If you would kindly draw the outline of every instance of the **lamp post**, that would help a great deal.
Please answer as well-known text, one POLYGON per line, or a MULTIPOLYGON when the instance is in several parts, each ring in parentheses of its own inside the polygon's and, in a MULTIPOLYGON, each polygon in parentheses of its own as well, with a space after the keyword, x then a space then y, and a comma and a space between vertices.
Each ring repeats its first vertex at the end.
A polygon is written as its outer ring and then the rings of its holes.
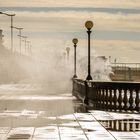
POLYGON ((26 41, 27 43, 27 49, 28 53, 27 51, 28 55, 30 51, 30 41, 26 41))
POLYGON ((31 56, 32 54, 32 46, 31 44, 29 48, 30 54, 31 56))
POLYGON ((5 16, 10 16, 11 18, 11 27, 10 25, 11 29, 11 52, 13 52, 13 16, 15 16, 15 14, 9 14, 2 12, 0 12, 0 14, 7 15, 5 16))
POLYGON ((65 67, 66 65, 66 52, 63 52, 63 61, 65 67))
POLYGON ((12 27, 18 30, 19 30, 19 42, 20 46, 19 44, 20 48, 19 47, 20 50, 20 56, 21 54, 21 31, 23 28, 14 27, 14 26, 12 27))
POLYGON ((24 40, 21 40, 25 42, 25 54, 26 52, 26 46, 27 40, 27 36, 17 35, 20 37, 24 38, 24 40))
POLYGON ((25 53, 26 55, 26 51, 27 47, 26 49, 27 45, 27 37, 25 36, 26 37, 22 36, 24 39, 23 41, 25 42, 25 53))
POLYGON ((68 47, 66 47, 67 55, 67 62, 69 62, 69 56, 70 48, 68 47))
POLYGON ((92 31, 91 30, 92 26, 93 28, 93 22, 91 21, 86 21, 85 26, 87 28, 88 38, 88 75, 86 79, 87 80, 92 80, 91 74, 90 61, 90 35, 92 31))
POLYGON ((78 41, 77 37, 76 39, 75 37, 72 41, 74 44, 74 74, 73 78, 77 78, 76 71, 76 49, 78 41))
POLYGON ((111 63, 111 56, 109 56, 109 63, 111 63))
POLYGON ((0 28, 0 47, 3 43, 3 39, 4 35, 2 34, 2 30, 0 28))

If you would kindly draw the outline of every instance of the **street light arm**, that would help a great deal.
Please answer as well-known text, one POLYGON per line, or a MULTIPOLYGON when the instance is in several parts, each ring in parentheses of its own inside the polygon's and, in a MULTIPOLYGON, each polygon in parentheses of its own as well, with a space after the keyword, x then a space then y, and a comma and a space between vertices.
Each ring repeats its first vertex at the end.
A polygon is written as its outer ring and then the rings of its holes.
POLYGON ((20 28, 13 26, 12 27, 18 30, 22 30, 24 28, 20 28))
POLYGON ((15 16, 17 14, 9 14, 2 12, 0 12, 0 14, 3 14, 9 16, 15 16))
POLYGON ((11 27, 10 25, 11 29, 11 52, 13 52, 13 16, 15 16, 15 14, 10 14, 2 12, 0 12, 0 14, 7 15, 5 16, 10 16, 11 20, 11 27))
POLYGON ((18 36, 24 38, 29 38, 27 36, 17 35, 18 36))

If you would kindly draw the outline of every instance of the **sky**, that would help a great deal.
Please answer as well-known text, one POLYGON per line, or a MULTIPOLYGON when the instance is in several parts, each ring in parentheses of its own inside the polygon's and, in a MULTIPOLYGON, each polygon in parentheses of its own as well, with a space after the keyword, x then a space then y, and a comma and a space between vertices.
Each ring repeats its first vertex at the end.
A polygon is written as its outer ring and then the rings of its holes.
MULTIPOLYGON (((111 56, 112 63, 116 58, 118 62, 140 62, 140 54, 139 56, 140 48, 140 0, 75 0, 12 0, 0 0, 0 11, 8 13, 15 13, 16 15, 14 18, 14 26, 23 28, 22 35, 28 36, 28 40, 31 40, 32 49, 35 55, 41 56, 54 55, 62 55, 65 51, 66 47, 70 47, 71 51, 70 52, 72 56, 73 52, 73 48, 72 39, 76 37, 79 41, 78 43, 77 52, 79 56, 87 56, 87 35, 85 25, 84 27, 86 21, 89 20, 93 21, 94 25, 92 29, 91 38, 91 56, 98 55, 109 57, 111 56)), ((0 15, 0 29, 2 29, 5 36, 4 41, 5 46, 9 48, 10 44, 10 18, 4 15, 0 15)), ((14 29, 14 45, 17 51, 19 47, 18 31, 14 29)), ((24 45, 22 42, 22 47, 24 45)))

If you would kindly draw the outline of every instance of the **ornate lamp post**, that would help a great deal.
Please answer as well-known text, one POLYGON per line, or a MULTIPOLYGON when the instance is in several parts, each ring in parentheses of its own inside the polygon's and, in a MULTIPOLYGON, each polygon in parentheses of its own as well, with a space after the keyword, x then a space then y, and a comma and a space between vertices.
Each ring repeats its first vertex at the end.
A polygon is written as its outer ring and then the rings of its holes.
POLYGON ((70 48, 68 47, 66 47, 67 57, 67 62, 69 62, 69 56, 70 48))
POLYGON ((65 67, 66 64, 66 52, 63 52, 63 61, 65 67))
POLYGON ((76 39, 75 37, 72 41, 74 44, 74 74, 73 78, 77 78, 76 71, 76 49, 78 41, 77 37, 76 39))
POLYGON ((91 72, 90 69, 91 71, 90 64, 90 35, 92 31, 91 30, 92 26, 93 28, 93 22, 91 21, 86 21, 85 26, 87 28, 88 38, 88 75, 86 79, 87 80, 92 80, 91 73, 91 72))
POLYGON ((10 16, 11 18, 11 52, 13 52, 13 16, 15 16, 15 14, 9 14, 2 12, 0 12, 0 14, 7 15, 5 16, 10 16))

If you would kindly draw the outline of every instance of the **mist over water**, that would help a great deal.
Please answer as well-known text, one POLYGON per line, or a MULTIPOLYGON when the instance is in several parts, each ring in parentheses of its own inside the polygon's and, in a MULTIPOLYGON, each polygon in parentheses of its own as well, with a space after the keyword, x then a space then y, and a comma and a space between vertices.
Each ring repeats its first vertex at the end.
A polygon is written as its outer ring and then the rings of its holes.
MULTIPOLYGON (((104 56, 100 56, 94 57, 92 55, 91 60, 91 75, 94 81, 109 81, 111 80, 109 75, 112 74, 112 70, 111 66, 109 62, 104 56)), ((85 79, 87 77, 88 69, 87 71, 88 66, 87 61, 87 57, 84 57, 78 60, 80 61, 78 61, 79 65, 78 69, 79 75, 80 77, 85 79)))
POLYGON ((12 53, 2 45, 0 47, 1 50, 0 53, 1 60, 0 61, 1 66, 0 73, 0 83, 3 84, 38 84, 46 86, 46 87, 55 90, 56 88, 56 90, 60 89, 65 91, 66 89, 70 89, 71 85, 70 84, 72 75, 71 70, 69 68, 67 59, 57 52, 54 52, 54 54, 48 54, 48 52, 44 58, 33 56, 21 55, 17 53, 12 53))
MULTIPOLYGON (((36 84, 45 85, 47 88, 52 89, 55 91, 58 91, 58 89, 64 90, 64 91, 69 89, 69 91, 70 91, 72 87, 71 83, 72 83, 71 79, 72 79, 74 72, 74 54, 73 44, 71 41, 71 44, 65 41, 62 43, 62 47, 61 47, 53 42, 52 46, 46 46, 48 47, 44 48, 41 46, 38 47, 41 49, 34 49, 33 53, 24 52, 22 47, 22 53, 24 53, 20 55, 19 53, 15 51, 16 46, 13 47, 13 52, 5 47, 3 41, 2 37, 1 39, 0 46, 0 63, 1 67, 0 72, 0 83, 3 84, 36 84), (69 51, 71 52, 66 51, 69 45, 69 51), (63 49, 63 54, 62 52, 63 49)), ((110 80, 109 75, 111 72, 111 68, 108 61, 104 56, 100 57, 96 54, 94 50, 92 48, 91 53, 91 74, 93 78, 93 80, 99 81, 103 81, 103 80, 107 81, 110 80)), ((85 46, 85 49, 78 50, 77 63, 77 72, 78 78, 82 79, 86 79, 87 75, 87 58, 88 58, 85 53, 87 53, 87 49, 85 46)), ((2 31, 1 29, 1 33, 2 35, 2 31)))
MULTIPOLYGON (((21 55, 21 56, 17 53, 13 53, 13 54, 3 46, 1 46, 1 59, 0 64, 1 62, 0 77, 1 77, 0 82, 1 83, 5 84, 6 83, 11 83, 15 84, 20 83, 26 83, 47 84, 52 85, 56 84, 58 87, 58 84, 61 88, 67 86, 72 86, 69 84, 71 81, 71 79, 73 75, 74 64, 73 63, 73 57, 72 53, 69 58, 65 52, 65 55, 60 53, 61 52, 52 52, 55 54, 51 54, 47 53, 45 58, 43 59, 38 57, 21 55)), ((111 73, 112 73, 111 67, 107 59, 103 57, 91 57, 91 74, 93 78, 93 80, 98 80, 96 81, 106 80, 106 81, 110 80, 109 75, 111 73)), ((87 75, 87 56, 82 56, 84 57, 79 57, 77 61, 77 72, 78 78, 83 79, 85 79, 87 75)))

